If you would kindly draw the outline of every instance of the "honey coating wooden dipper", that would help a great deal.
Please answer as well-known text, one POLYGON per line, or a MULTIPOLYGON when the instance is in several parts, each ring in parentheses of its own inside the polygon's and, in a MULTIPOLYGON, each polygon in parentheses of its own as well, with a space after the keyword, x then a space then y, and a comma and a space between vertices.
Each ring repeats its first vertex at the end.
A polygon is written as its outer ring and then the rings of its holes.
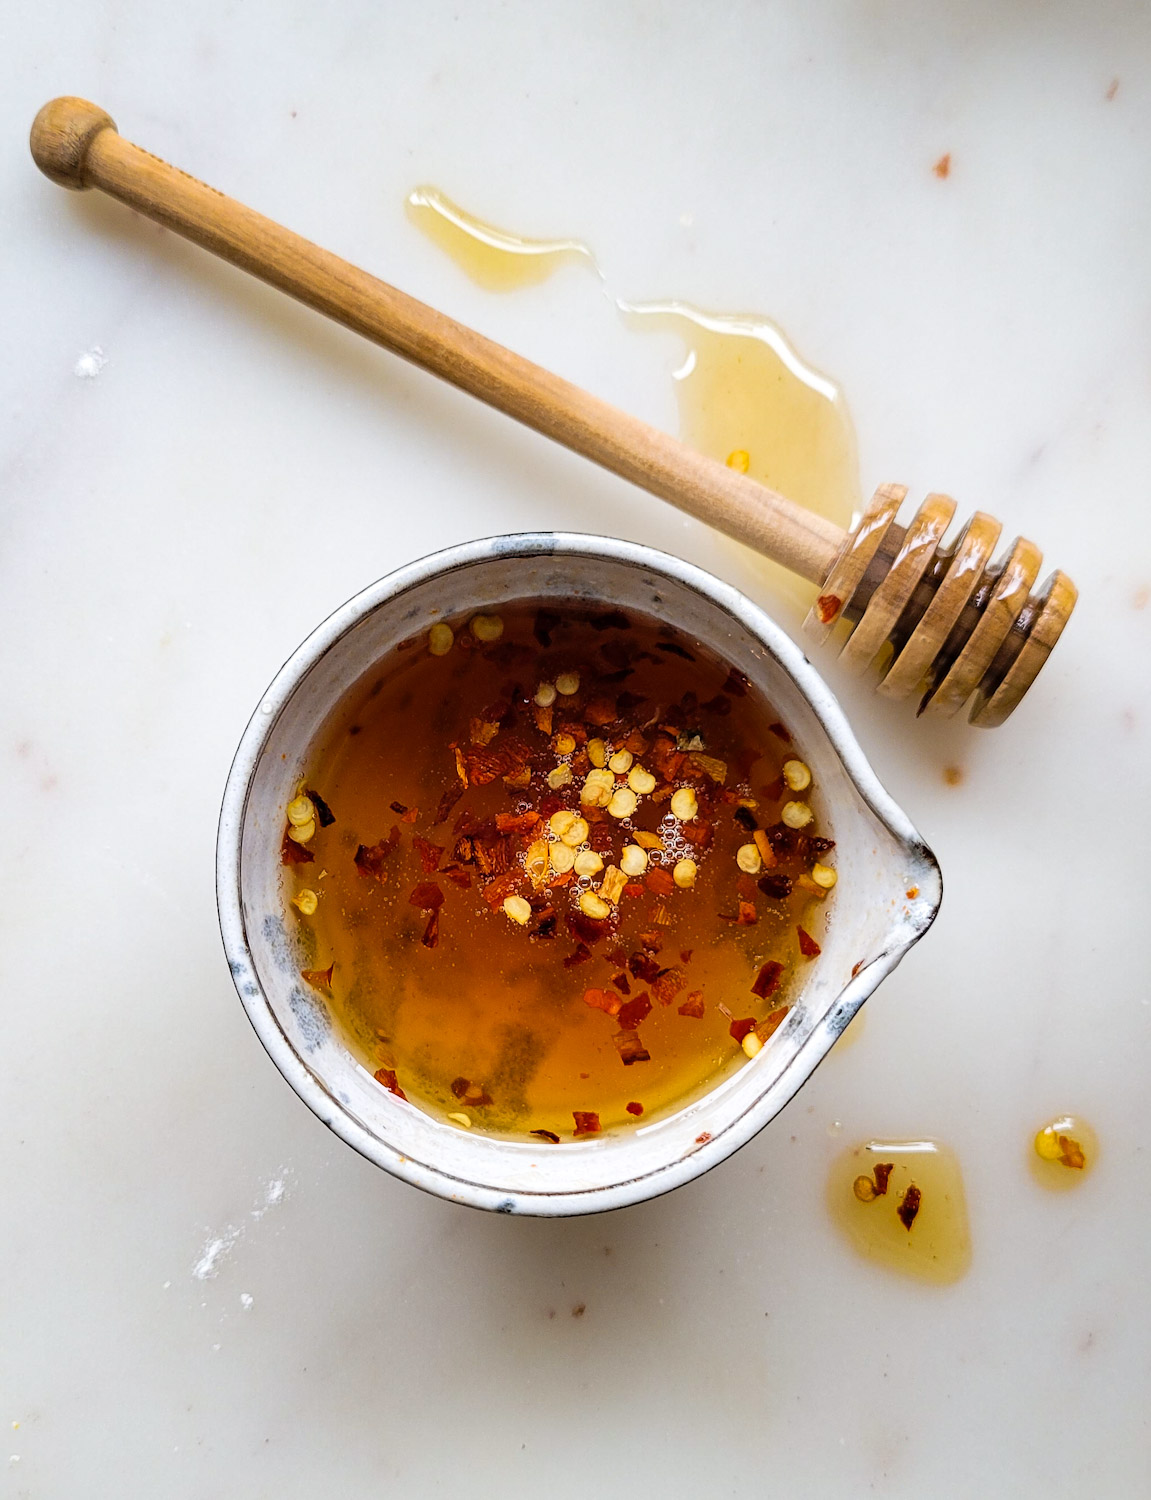
POLYGON ((931 493, 905 527, 894 520, 907 491, 896 484, 881 485, 851 533, 725 465, 698 452, 428 307, 123 139, 105 111, 80 98, 62 97, 45 104, 31 127, 32 157, 49 178, 68 189, 98 188, 161 224, 787 567, 821 590, 805 628, 825 640, 841 618, 854 623, 841 655, 859 673, 883 655, 879 691, 900 698, 922 691, 920 712, 951 717, 973 696, 970 723, 986 728, 1001 724, 1021 700, 1053 648, 1075 604, 1077 592, 1069 577, 1057 570, 1032 594, 1043 556, 1033 542, 1017 537, 998 561, 991 560, 1001 534, 1000 522, 978 511, 949 546, 943 540, 957 508, 949 497, 931 493))

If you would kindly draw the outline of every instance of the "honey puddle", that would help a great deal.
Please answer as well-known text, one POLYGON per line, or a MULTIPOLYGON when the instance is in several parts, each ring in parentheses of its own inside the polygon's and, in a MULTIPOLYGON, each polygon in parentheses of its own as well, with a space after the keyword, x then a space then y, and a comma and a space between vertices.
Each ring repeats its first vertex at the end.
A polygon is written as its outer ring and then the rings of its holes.
POLYGON ((971 1244, 961 1169, 956 1155, 949 1147, 933 1141, 871 1141, 845 1151, 833 1164, 828 1181, 828 1206, 833 1219, 860 1254, 902 1273, 926 1281, 945 1284, 960 1280, 971 1264, 971 1244))
MULTIPOLYGON (((617 308, 636 331, 675 334, 684 350, 671 374, 678 404, 680 438, 696 450, 734 466, 847 529, 860 499, 855 431, 841 391, 834 382, 804 361, 777 326, 765 317, 707 313, 680 301, 637 303, 614 300, 617 308)), ((579 240, 529 240, 507 233, 471 216, 432 187, 419 187, 408 196, 407 216, 480 286, 501 292, 541 282, 564 263, 579 259, 603 276, 588 246, 579 240)), ((804 614, 815 596, 815 587, 769 560, 755 556, 765 584, 798 615, 804 614)))
MULTIPOLYGON (((694 449, 733 466, 846 529, 859 505, 858 467, 854 429, 842 393, 833 381, 806 364, 775 325, 764 318, 709 314, 680 302, 618 305, 631 322, 641 330, 673 332, 681 338, 687 351, 682 363, 672 372, 679 410, 681 439, 694 449)), ((771 590, 805 613, 816 593, 815 587, 767 558, 756 557, 771 590)))
POLYGON ((407 217, 465 271, 477 284, 489 290, 508 291, 543 282, 562 265, 579 261, 600 273, 590 249, 580 241, 529 239, 510 234, 469 215, 436 188, 424 186, 412 190, 406 201, 407 217))

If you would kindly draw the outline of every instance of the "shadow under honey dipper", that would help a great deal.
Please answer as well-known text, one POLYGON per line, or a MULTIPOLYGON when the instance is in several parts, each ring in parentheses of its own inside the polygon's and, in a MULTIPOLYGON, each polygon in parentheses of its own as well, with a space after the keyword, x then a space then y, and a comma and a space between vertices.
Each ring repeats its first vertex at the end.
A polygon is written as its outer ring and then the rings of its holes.
POLYGON ((204 248, 796 572, 821 590, 804 628, 823 641, 840 619, 854 624, 842 652, 849 667, 861 672, 887 652, 891 659, 878 684, 881 692, 897 698, 921 692, 920 712, 951 717, 971 700, 970 723, 994 728, 1013 712, 1046 661, 1076 604, 1076 587, 1058 570, 1032 595, 1043 557, 1034 543, 1018 537, 998 562, 992 559, 1002 527, 993 518, 978 511, 948 547, 944 537, 957 508, 947 496, 930 494, 905 528, 894 519, 907 492, 900 485, 882 484, 851 533, 453 321, 126 141, 105 112, 84 100, 62 97, 43 106, 31 129, 31 154, 48 177, 68 189, 98 188, 204 248))

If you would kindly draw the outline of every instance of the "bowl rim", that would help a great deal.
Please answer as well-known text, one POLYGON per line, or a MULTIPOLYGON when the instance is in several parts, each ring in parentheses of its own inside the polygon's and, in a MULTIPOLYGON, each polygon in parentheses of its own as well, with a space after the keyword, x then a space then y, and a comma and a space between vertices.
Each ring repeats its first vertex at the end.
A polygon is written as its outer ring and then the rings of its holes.
POLYGON ((942 876, 935 855, 874 773, 832 692, 799 647, 766 612, 734 587, 695 565, 647 545, 590 533, 534 531, 478 538, 437 550, 391 571, 359 591, 317 625, 276 672, 245 727, 227 776, 217 832, 216 887, 220 932, 236 989, 252 1028, 282 1075, 309 1108, 349 1145, 384 1170, 436 1196, 498 1212, 556 1216, 600 1212, 657 1197, 710 1170, 753 1138, 803 1085, 869 995, 932 925, 942 900, 942 876), (406 1157, 361 1125, 303 1062, 277 1020, 252 957, 242 903, 242 844, 247 805, 263 750, 287 704, 308 673, 352 628, 377 609, 433 578, 483 562, 514 557, 574 557, 614 561, 656 572, 703 596, 760 640, 804 696, 861 800, 917 867, 918 879, 933 888, 916 903, 916 915, 902 925, 903 939, 894 941, 847 983, 829 1013, 813 1028, 781 1079, 717 1136, 702 1138, 699 1149, 611 1185, 580 1189, 520 1191, 494 1187, 456 1175, 448 1168, 406 1157), (782 1103, 770 1104, 785 1079, 795 1080, 782 1103))

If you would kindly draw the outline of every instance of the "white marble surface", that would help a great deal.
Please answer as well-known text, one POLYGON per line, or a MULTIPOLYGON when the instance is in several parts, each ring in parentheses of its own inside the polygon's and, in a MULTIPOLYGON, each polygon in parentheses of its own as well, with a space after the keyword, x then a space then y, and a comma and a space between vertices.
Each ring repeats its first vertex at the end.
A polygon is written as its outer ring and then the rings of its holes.
POLYGON ((4 213, 0 745, 6 785, 4 1102, 0 1494, 14 1496, 619 1496, 1136 1496, 1148 1491, 1147 884, 1149 549, 1151 12, 1132 3, 675 4, 55 4, 8 17, 0 157, 4 213), (431 181, 498 224, 589 239, 619 293, 769 314, 845 388, 859 429, 863 478, 945 489, 1035 538, 1082 586, 1081 610, 1033 697, 1003 730, 916 726, 821 658, 881 776, 939 852, 948 890, 938 927, 869 1004, 864 1030, 753 1144, 710 1176, 658 1202, 600 1219, 545 1224, 471 1214, 396 1184, 324 1132, 273 1070, 245 1022, 219 949, 212 888, 215 813, 232 749, 262 687, 292 646, 344 597, 399 562, 464 536, 542 526, 608 531, 685 553, 770 605, 751 557, 108 203, 52 188, 27 159, 25 131, 39 103, 61 91, 97 99, 132 138, 651 420, 674 423, 666 346, 627 333, 578 269, 514 298, 480 293, 403 219, 404 192, 431 181), (976 1252, 970 1274, 950 1289, 916 1285, 855 1258, 824 1216, 826 1163, 845 1141, 878 1133, 940 1136, 962 1155, 976 1252), (1025 1169, 1029 1135, 1045 1116, 1071 1107, 1095 1122, 1105 1147, 1097 1171, 1072 1194, 1044 1195, 1025 1169), (107 363, 85 379, 73 367, 97 346, 107 363))

